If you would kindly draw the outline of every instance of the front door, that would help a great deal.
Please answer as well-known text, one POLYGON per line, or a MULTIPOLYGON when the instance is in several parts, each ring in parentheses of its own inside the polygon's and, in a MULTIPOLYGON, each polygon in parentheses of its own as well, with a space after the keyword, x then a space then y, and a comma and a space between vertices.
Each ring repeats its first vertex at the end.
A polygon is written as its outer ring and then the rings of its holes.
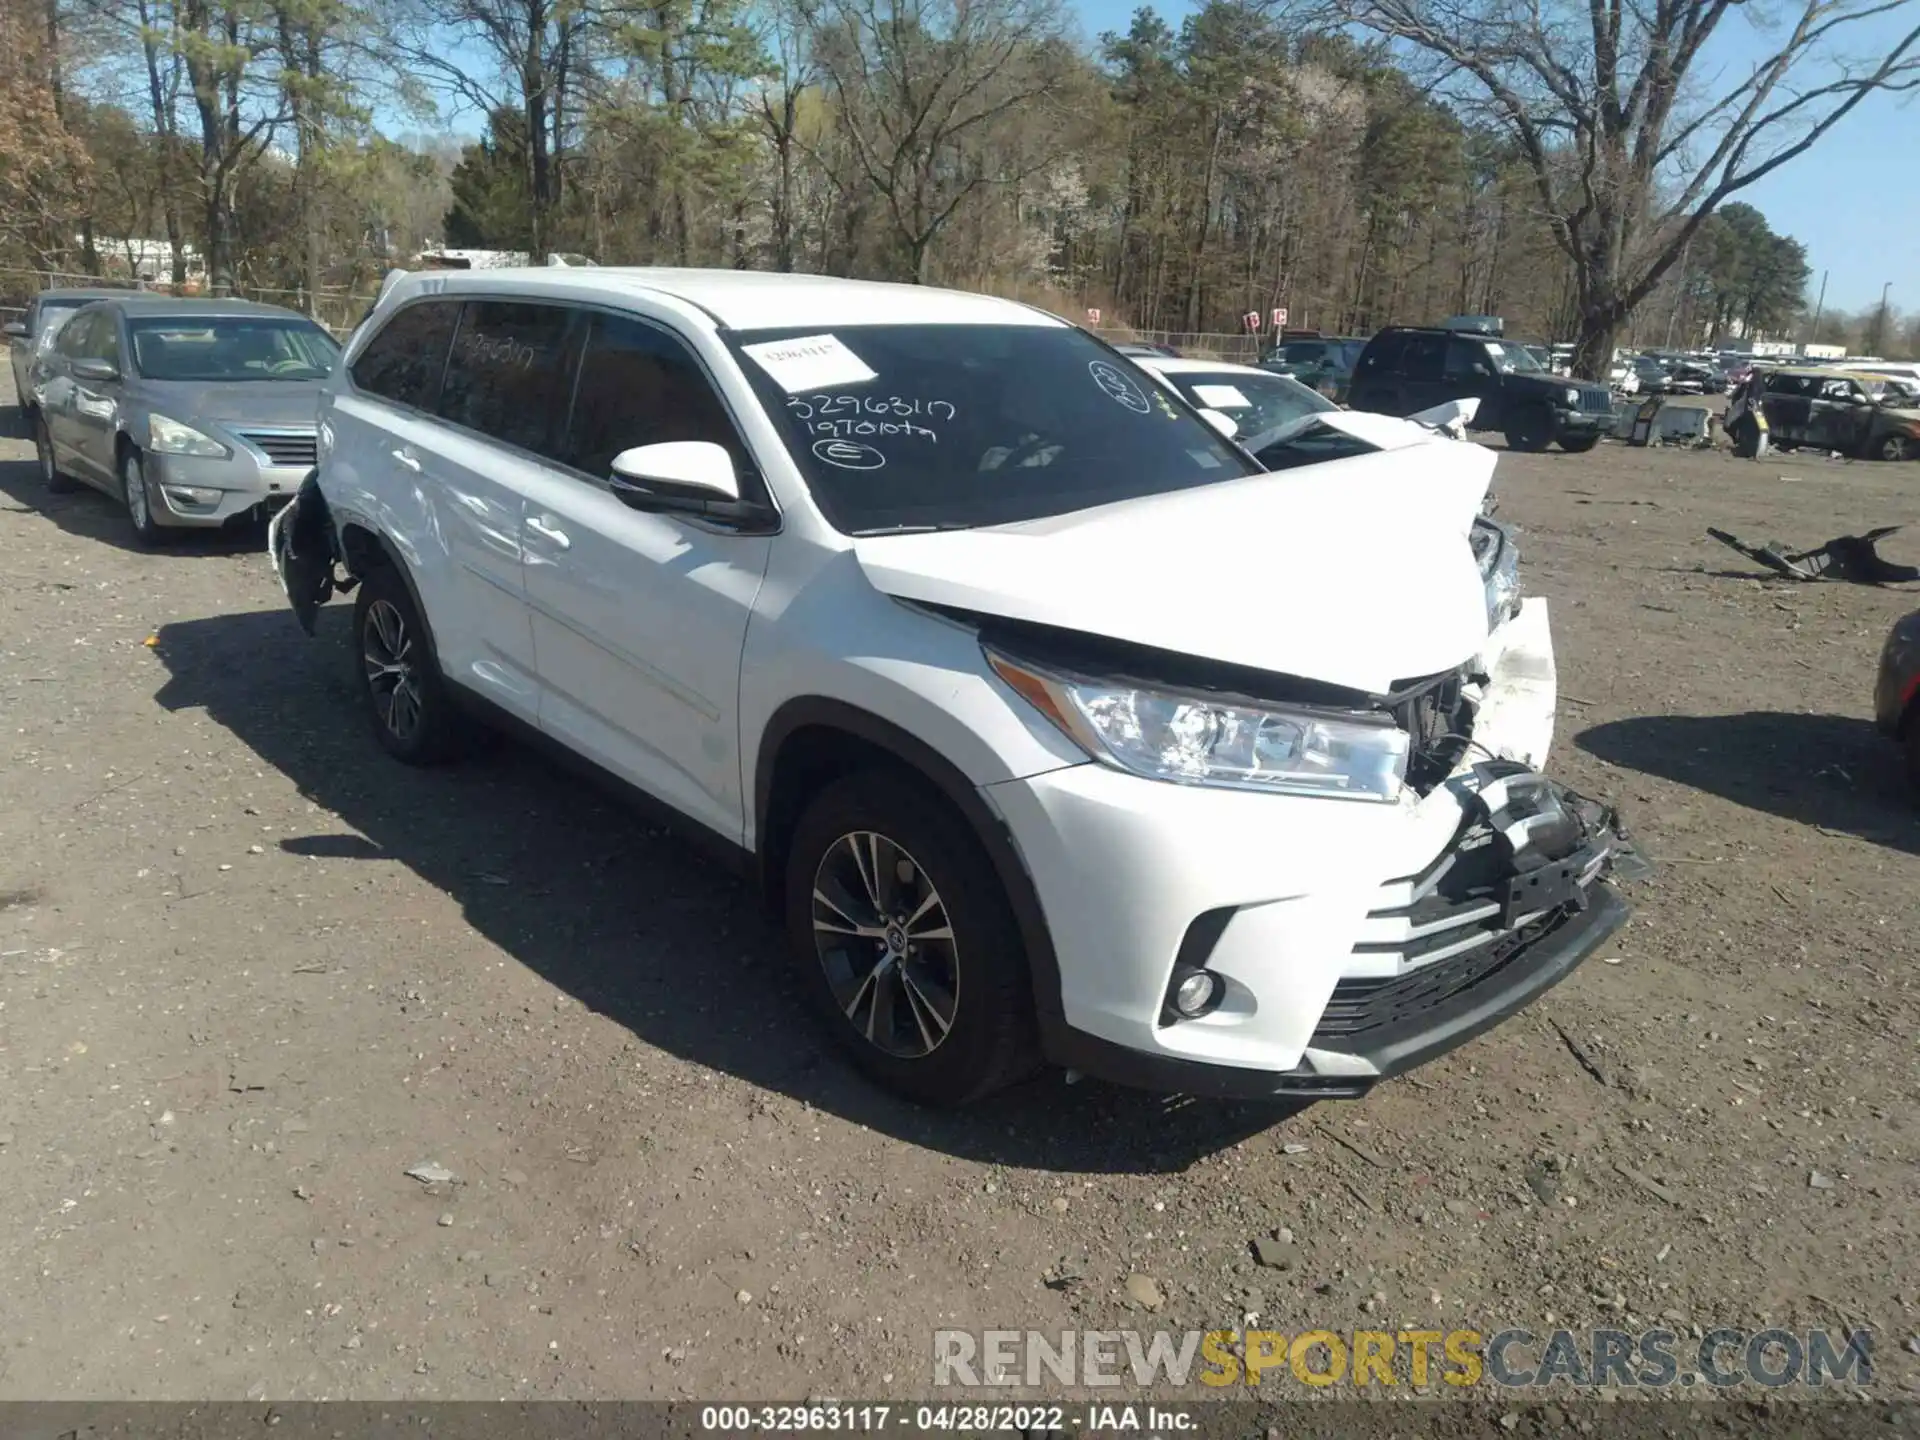
POLYGON ((768 561, 769 537, 737 533, 687 517, 632 510, 607 485, 614 456, 635 445, 707 439, 724 445, 734 457, 744 498, 760 493, 748 452, 700 361, 674 333, 631 315, 594 314, 591 318, 560 469, 544 469, 525 478, 525 579, 541 685, 540 726, 609 770, 731 839, 745 834, 737 714, 740 664, 748 620, 768 561))

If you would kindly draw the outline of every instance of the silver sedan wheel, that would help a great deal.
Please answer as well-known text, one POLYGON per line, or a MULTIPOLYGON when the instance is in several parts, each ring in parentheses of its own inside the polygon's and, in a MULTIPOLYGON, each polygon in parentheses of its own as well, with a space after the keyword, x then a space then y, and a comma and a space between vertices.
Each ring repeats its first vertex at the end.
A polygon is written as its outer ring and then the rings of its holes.
POLYGON ((368 608, 363 640, 363 657, 369 689, 380 720, 397 741, 411 742, 419 728, 421 717, 421 696, 412 651, 413 641, 401 612, 389 600, 375 600, 368 608))
POLYGON ((958 956, 948 911, 932 880, 901 845, 873 831, 847 833, 827 848, 815 871, 812 906, 816 951, 837 1005, 856 1030, 885 1054, 906 1059, 921 1059, 940 1047, 952 1030, 959 999, 958 956))
POLYGON ((138 459, 130 457, 125 463, 123 470, 123 480, 127 509, 136 531, 145 532, 151 524, 149 497, 144 480, 143 467, 138 459))

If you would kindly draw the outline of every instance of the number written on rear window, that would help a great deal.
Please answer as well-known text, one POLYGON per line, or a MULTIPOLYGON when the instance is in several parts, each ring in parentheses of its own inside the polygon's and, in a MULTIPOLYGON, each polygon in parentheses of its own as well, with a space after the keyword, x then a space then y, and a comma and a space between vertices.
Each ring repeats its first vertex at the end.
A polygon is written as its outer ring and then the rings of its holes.
POLYGON ((571 357, 578 345, 569 342, 576 313, 558 306, 501 300, 468 301, 452 344, 437 412, 454 424, 535 453, 550 454, 552 438, 564 414, 573 379, 571 357))

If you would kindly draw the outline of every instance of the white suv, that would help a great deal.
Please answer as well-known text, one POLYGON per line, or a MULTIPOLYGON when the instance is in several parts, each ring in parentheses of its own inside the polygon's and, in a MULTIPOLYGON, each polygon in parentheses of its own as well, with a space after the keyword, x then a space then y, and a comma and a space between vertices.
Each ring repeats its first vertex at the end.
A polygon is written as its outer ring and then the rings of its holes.
POLYGON ((1477 515, 1495 460, 1484 448, 1440 436, 1394 450, 1319 427, 1254 455, 1231 440, 1231 416, 1177 393, 1092 336, 1036 309, 976 295, 812 277, 692 270, 547 269, 413 275, 393 285, 360 330, 320 404, 318 469, 271 530, 272 557, 304 626, 328 595, 357 586, 352 637, 378 742, 409 763, 448 757, 476 715, 539 733, 677 812, 755 868, 826 1022, 873 1078, 922 1102, 962 1103, 1047 1063, 1154 1088, 1218 1095, 1350 1096, 1483 1030, 1563 977, 1626 917, 1606 876, 1635 857, 1612 813, 1539 777, 1552 730, 1555 676, 1544 601, 1518 599, 1509 539, 1477 515))

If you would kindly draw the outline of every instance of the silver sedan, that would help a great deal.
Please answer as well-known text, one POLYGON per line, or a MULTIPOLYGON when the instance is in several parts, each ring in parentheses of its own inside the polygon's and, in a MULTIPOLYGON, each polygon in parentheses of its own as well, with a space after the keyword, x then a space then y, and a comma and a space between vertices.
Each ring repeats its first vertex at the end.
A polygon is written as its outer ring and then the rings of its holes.
POLYGON ((35 437, 43 479, 55 491, 79 480, 123 502, 138 541, 159 544, 169 529, 222 527, 262 518, 290 498, 316 459, 316 411, 321 384, 339 359, 339 345, 320 325, 292 311, 240 301, 137 297, 94 303, 76 313, 35 361, 35 437))

